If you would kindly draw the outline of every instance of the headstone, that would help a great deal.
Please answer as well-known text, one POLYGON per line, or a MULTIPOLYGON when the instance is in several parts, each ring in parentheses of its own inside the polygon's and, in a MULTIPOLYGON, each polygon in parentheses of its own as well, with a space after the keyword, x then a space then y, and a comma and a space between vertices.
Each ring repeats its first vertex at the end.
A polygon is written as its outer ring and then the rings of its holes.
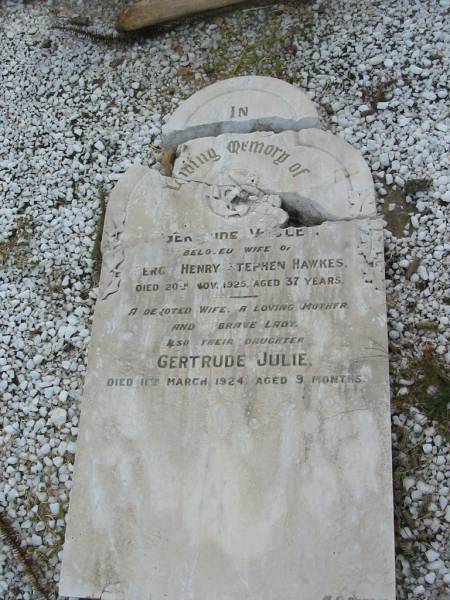
POLYGON ((305 225, 318 224, 326 220, 330 221, 371 216, 376 214, 374 185, 369 168, 361 156, 353 147, 337 136, 318 129, 308 129, 297 132, 289 131, 277 134, 268 132, 245 134, 229 134, 213 137, 195 139, 180 146, 172 175, 180 178, 221 185, 244 185, 270 193, 279 194, 287 211, 305 225))
MULTIPOLYGON (((222 139, 197 141, 195 147, 224 153, 200 174, 213 185, 182 179, 180 161, 174 166, 179 178, 165 178, 155 171, 136 165, 119 181, 108 202, 102 246, 103 262, 89 356, 59 595, 107 600, 363 600, 395 600, 388 360, 384 279, 383 226, 363 204, 357 219, 342 204, 342 221, 304 227, 288 227, 284 188, 287 178, 280 175, 273 184, 274 169, 246 162, 248 171, 258 166, 259 183, 233 179, 235 156, 226 156, 222 139)), ((322 143, 308 145, 332 176, 327 181, 344 195, 338 184, 344 171, 360 192, 366 176, 354 156, 338 157, 335 142, 325 135, 332 158, 325 158, 322 143)), ((282 166, 304 150, 296 134, 287 132, 281 136, 260 133, 254 139, 264 144, 277 143, 290 155, 282 166)), ((233 139, 241 144, 251 138, 234 133, 233 139)), ((181 149, 179 161, 193 148, 181 149)), ((327 210, 335 210, 331 195, 327 210)))
POLYGON ((313 103, 305 93, 284 81, 270 77, 256 76, 245 76, 221 81, 204 88, 182 103, 169 119, 163 128, 163 146, 174 146, 191 139, 227 133, 244 133, 254 131, 272 131, 276 132, 288 129, 295 130, 319 126, 318 114, 313 103))
POLYGON ((147 172, 136 184, 119 217, 116 197, 105 233, 105 260, 91 346, 60 592, 63 596, 143 600, 149 598, 224 598, 258 600, 301 597, 321 599, 341 595, 393 600, 392 519, 390 472, 389 404, 383 273, 382 225, 376 219, 297 229, 270 229, 279 225, 279 218, 252 228, 247 214, 222 217, 209 202, 213 192, 205 185, 190 183, 180 186, 154 172, 147 172), (170 218, 162 210, 164 201, 170 218))

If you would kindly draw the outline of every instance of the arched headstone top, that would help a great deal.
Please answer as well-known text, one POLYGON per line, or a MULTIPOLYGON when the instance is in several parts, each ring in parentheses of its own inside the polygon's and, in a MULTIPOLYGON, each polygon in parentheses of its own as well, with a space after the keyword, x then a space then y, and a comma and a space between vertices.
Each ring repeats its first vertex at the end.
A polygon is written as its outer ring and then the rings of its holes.
POLYGON ((266 131, 279 132, 285 130, 297 130, 320 126, 318 114, 314 104, 305 92, 286 82, 275 78, 260 76, 244 76, 221 81, 206 87, 185 100, 167 121, 163 128, 163 143, 165 147, 178 145, 183 142, 200 137, 214 136, 224 133, 248 133, 254 131, 266 131))
POLYGON ((249 185, 265 194, 278 194, 281 198, 285 209, 295 218, 306 225, 314 225, 326 221, 335 221, 376 216, 375 190, 370 170, 359 152, 342 139, 328 132, 317 129, 308 129, 297 132, 288 131, 277 134, 269 132, 256 132, 249 134, 226 134, 215 137, 201 138, 179 145, 173 173, 174 177, 216 185, 249 185))

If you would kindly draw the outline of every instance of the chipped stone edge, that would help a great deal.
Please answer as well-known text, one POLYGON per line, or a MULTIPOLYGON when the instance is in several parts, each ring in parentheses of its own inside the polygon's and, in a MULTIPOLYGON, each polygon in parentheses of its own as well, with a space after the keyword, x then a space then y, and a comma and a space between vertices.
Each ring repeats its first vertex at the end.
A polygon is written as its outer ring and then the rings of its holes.
POLYGON ((274 133, 281 133, 286 130, 297 131, 305 129, 321 129, 321 124, 318 117, 309 116, 298 119, 291 119, 273 116, 243 121, 225 121, 210 123, 188 127, 184 129, 178 129, 168 132, 163 131, 162 144, 164 148, 173 147, 198 138, 209 137, 216 137, 222 134, 231 133, 248 133, 268 131, 274 133))
MULTIPOLYGON (((99 301, 104 301, 119 291, 121 283, 121 269, 125 259, 126 243, 124 239, 128 211, 134 200, 134 192, 138 190, 144 179, 153 172, 159 176, 166 187, 174 191, 178 191, 184 185, 188 184, 204 186, 205 190, 210 189, 213 196, 218 190, 230 190, 236 186, 214 186, 203 182, 187 181, 182 179, 164 176, 159 171, 137 164, 130 167, 120 178, 110 194, 106 212, 101 244, 102 262, 99 289, 99 301)), ((282 211, 285 215, 284 223, 280 222, 279 227, 283 227, 287 223, 288 215, 286 211, 282 211)), ((268 202, 270 196, 262 194, 268 202)))
POLYGON ((259 123, 264 123, 264 129, 295 129, 310 127, 320 127, 319 117, 315 104, 305 91, 281 79, 268 76, 248 75, 224 79, 202 88, 181 103, 178 107, 167 119, 162 129, 163 146, 177 145, 190 139, 223 133, 246 132, 256 131, 259 123), (294 118, 280 118, 276 113, 256 119, 246 118, 241 121, 215 121, 194 126, 187 125, 191 118, 200 108, 212 103, 222 96, 240 92, 244 94, 251 91, 264 94, 271 93, 277 95, 290 105, 294 114, 294 118), (241 128, 250 126, 250 130, 241 128))
POLYGON ((102 265, 99 288, 99 300, 105 300, 120 289, 120 267, 125 257, 121 238, 124 231, 128 204, 134 190, 142 179, 150 171, 148 167, 136 164, 131 166, 120 178, 110 194, 106 212, 101 244, 102 265))

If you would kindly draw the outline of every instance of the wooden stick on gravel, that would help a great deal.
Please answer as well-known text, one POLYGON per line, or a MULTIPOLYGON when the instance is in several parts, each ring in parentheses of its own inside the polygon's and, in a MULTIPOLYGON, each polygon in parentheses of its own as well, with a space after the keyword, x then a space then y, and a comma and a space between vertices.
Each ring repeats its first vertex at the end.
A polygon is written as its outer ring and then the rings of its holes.
POLYGON ((175 20, 202 12, 221 8, 245 2, 245 0, 141 0, 129 7, 120 9, 118 13, 116 25, 117 29, 121 31, 131 31, 170 21, 175 20))

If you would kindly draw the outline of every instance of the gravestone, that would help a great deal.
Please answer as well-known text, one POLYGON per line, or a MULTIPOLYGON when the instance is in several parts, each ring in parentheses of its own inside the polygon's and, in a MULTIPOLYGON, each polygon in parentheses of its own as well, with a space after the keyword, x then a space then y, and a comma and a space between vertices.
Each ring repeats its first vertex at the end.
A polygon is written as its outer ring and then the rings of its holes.
POLYGON ((244 76, 221 81, 204 88, 186 100, 170 117, 163 128, 163 143, 165 147, 176 146, 188 140, 231 132, 240 133, 255 131, 280 131, 289 129, 294 130, 319 126, 318 114, 312 102, 306 93, 285 82, 275 78, 259 76, 244 76))
POLYGON ((279 194, 285 207, 293 217, 308 225, 344 219, 374 216, 376 212, 374 185, 369 168, 359 153, 341 138, 319 129, 308 129, 297 132, 289 131, 277 134, 268 132, 245 134, 227 134, 216 137, 200 138, 183 144, 179 147, 173 170, 174 177, 214 184, 245 186, 279 194))
MULTIPOLYGON (((349 220, 304 227, 289 227, 283 197, 268 185, 256 186, 228 180, 229 162, 225 163, 213 185, 164 176, 146 167, 134 166, 120 179, 108 202, 102 246, 103 262, 86 378, 60 588, 61 596, 110 600, 339 600, 395 600, 388 364, 382 221, 362 211, 356 220, 350 206, 338 216, 349 220)), ((286 132, 286 152, 295 157, 297 136, 286 132)), ((260 134, 265 143, 282 143, 277 135, 260 134)), ((345 159, 337 172, 347 169, 345 159)))

